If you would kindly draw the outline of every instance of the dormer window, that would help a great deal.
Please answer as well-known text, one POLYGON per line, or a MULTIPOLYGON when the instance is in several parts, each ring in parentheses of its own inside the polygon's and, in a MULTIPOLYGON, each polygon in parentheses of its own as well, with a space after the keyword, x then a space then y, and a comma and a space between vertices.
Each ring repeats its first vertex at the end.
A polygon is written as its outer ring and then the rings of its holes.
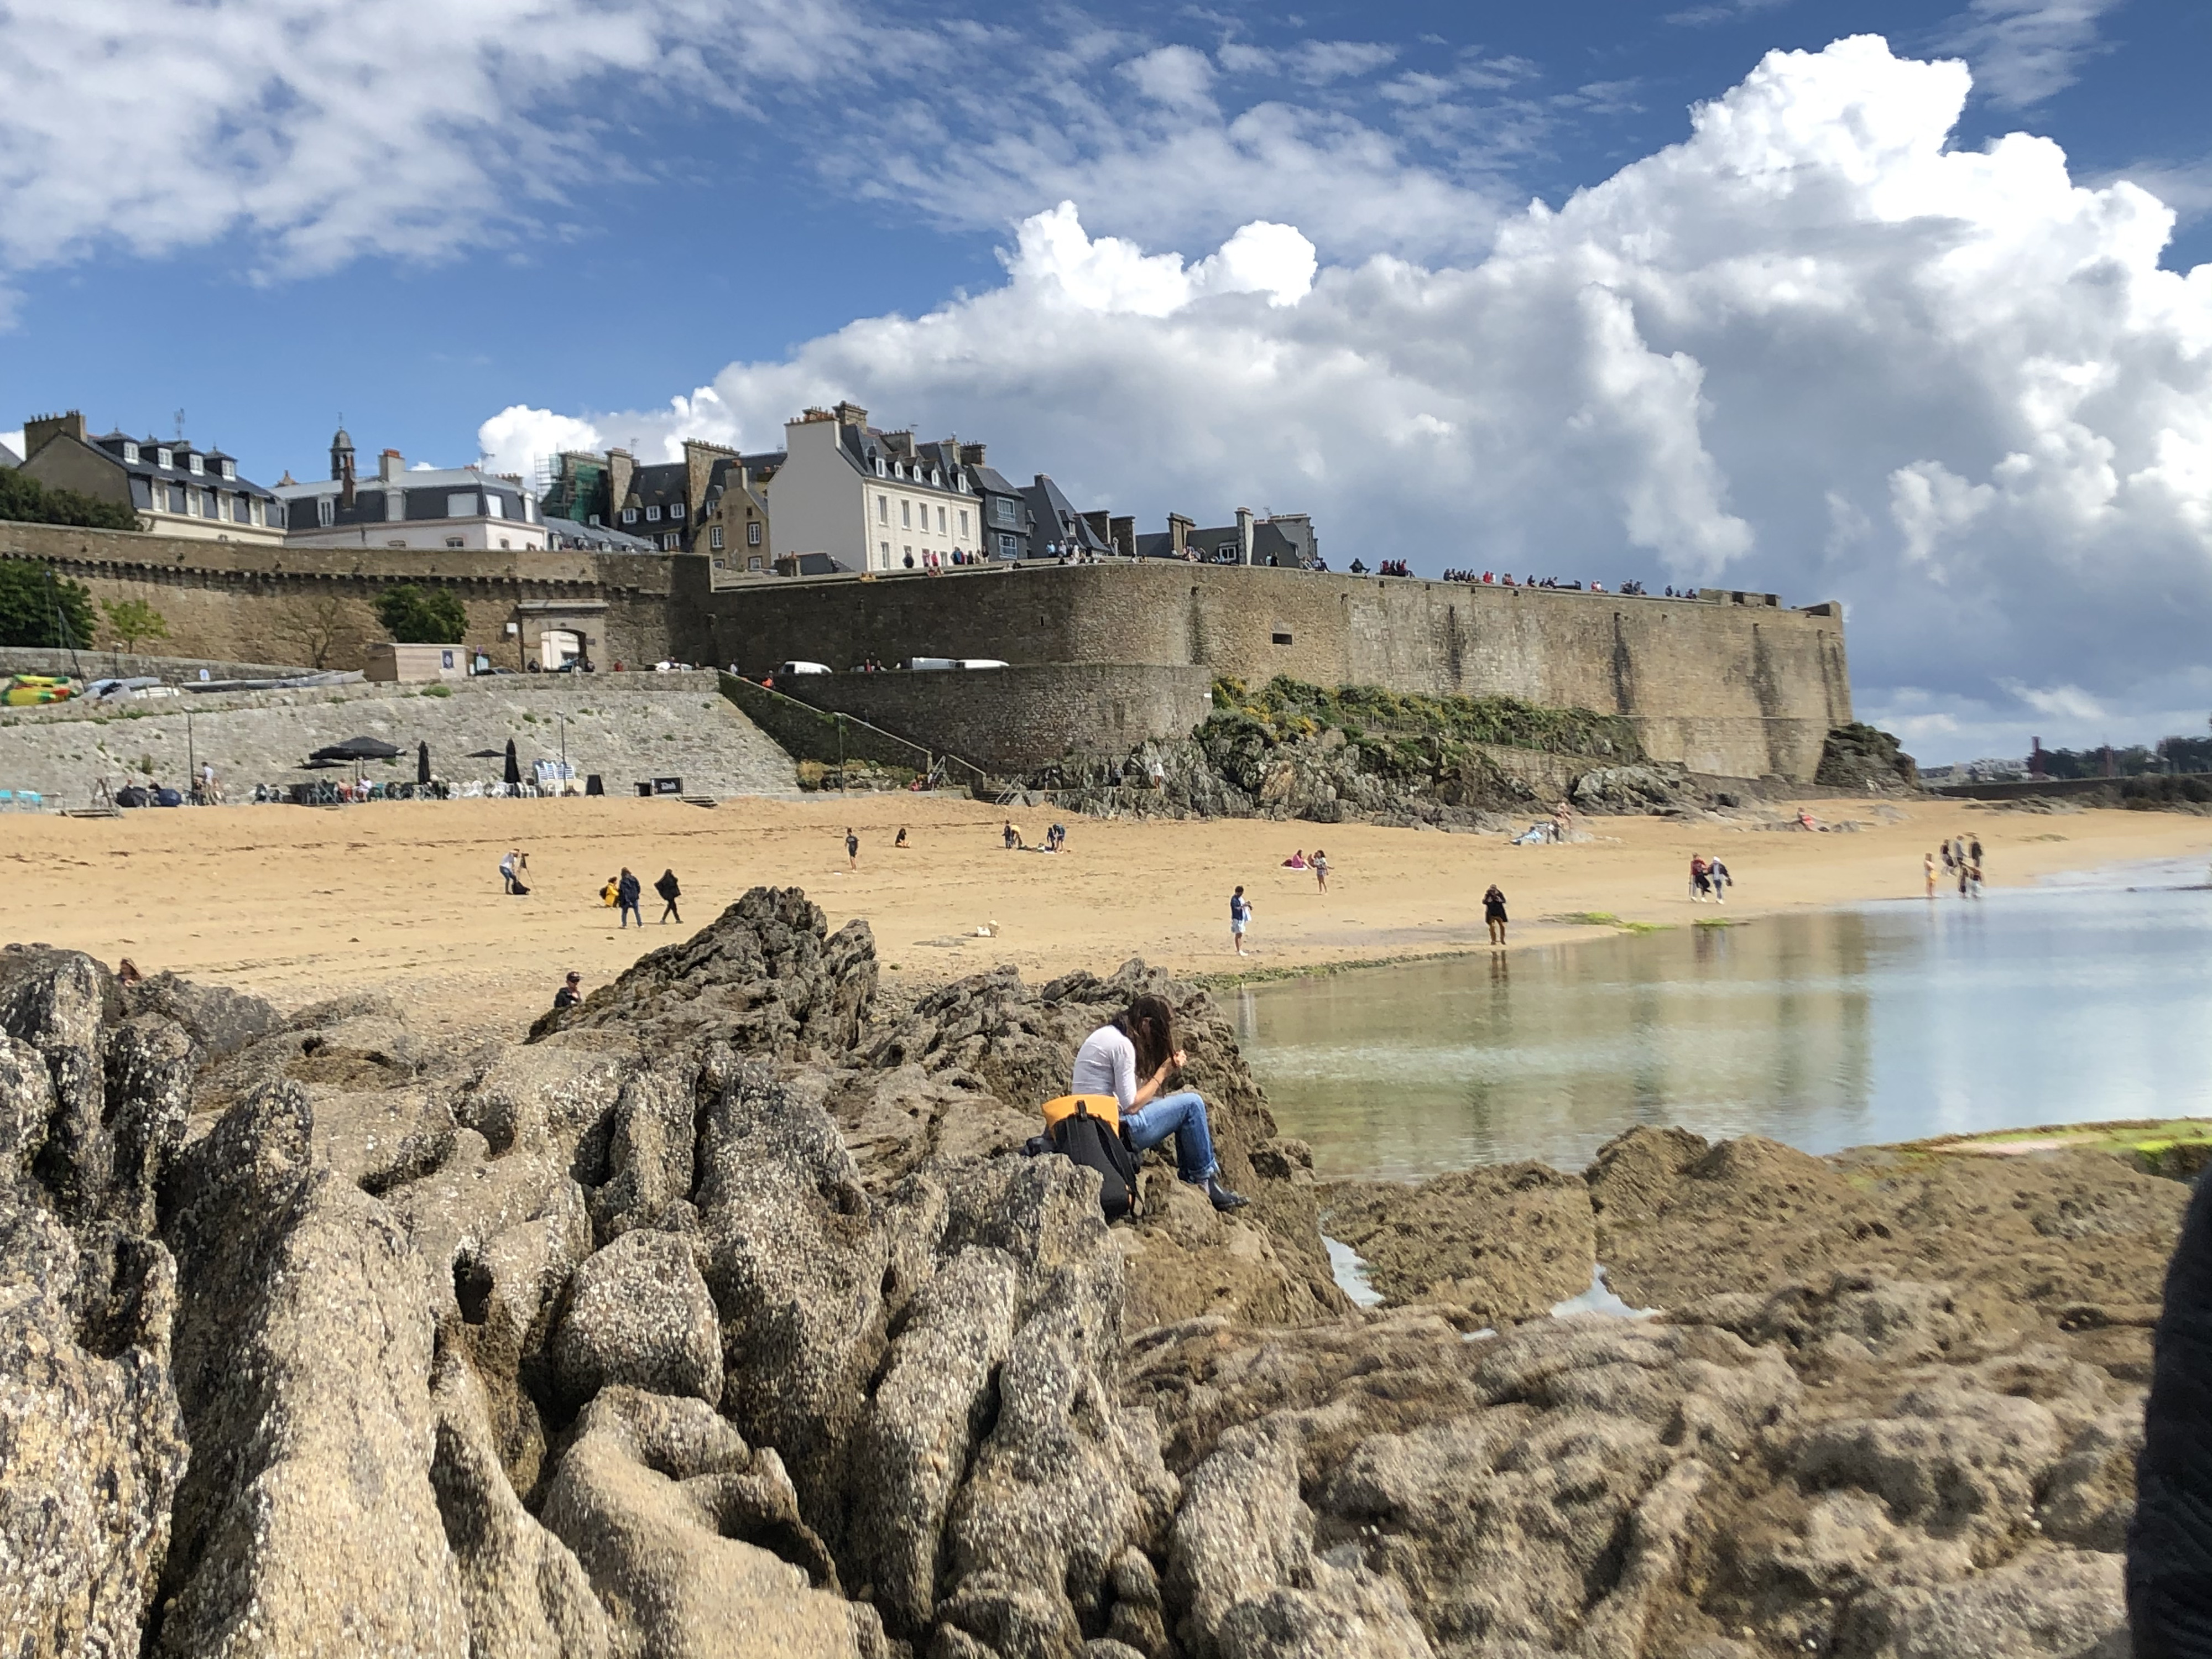
POLYGON ((221 477, 227 481, 234 481, 237 476, 235 462, 226 459, 221 464, 221 477))
POLYGON ((878 455, 874 459, 874 469, 877 475, 880 477, 885 476, 887 471, 885 463, 882 456, 878 455))
POLYGON ((634 524, 637 518, 637 508, 626 507, 622 512, 622 520, 624 524, 634 524))
POLYGON ((172 469, 174 465, 173 452, 166 447, 157 449, 157 465, 163 469, 172 469))
POLYGON ((189 471, 195 476, 203 475, 204 468, 203 457, 196 453, 188 456, 187 461, 189 471))
POLYGON ((652 505, 646 507, 646 518, 648 522, 659 522, 661 517, 661 508, 657 505, 652 505))
POLYGON ((687 506, 680 501, 671 505, 668 510, 668 516, 672 520, 681 519, 684 516, 687 506))
POLYGON ((138 447, 134 441, 125 441, 122 446, 122 458, 126 464, 137 464, 140 458, 138 447))

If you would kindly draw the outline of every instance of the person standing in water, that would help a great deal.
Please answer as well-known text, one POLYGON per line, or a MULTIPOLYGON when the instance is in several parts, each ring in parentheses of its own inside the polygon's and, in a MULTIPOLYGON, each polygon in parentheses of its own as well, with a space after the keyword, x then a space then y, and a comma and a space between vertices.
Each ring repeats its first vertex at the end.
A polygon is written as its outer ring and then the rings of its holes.
POLYGON ((1936 896, 1937 881, 1935 854, 1931 852, 1923 854, 1923 872, 1925 896, 1930 902, 1936 896))
POLYGON ((1232 942, 1236 954, 1241 957, 1247 954, 1244 949, 1244 938, 1253 908, 1245 896, 1244 887, 1240 884, 1236 888, 1230 902, 1232 942))
POLYGON ((1505 896, 1494 882, 1488 888, 1483 898, 1490 944, 1494 947, 1502 947, 1506 942, 1507 911, 1505 896))
POLYGON ((1133 1150, 1140 1154, 1175 1137, 1179 1178, 1203 1188, 1216 1210, 1228 1211, 1244 1206, 1249 1200, 1220 1184, 1206 1103, 1197 1091, 1182 1091, 1162 1097, 1161 1091, 1188 1061, 1184 1052, 1174 1047, 1173 1012, 1162 998, 1144 994, 1134 999, 1123 1014, 1092 1032, 1079 1049, 1073 1069, 1072 1093, 1115 1097, 1120 1109, 1121 1130, 1133 1150))

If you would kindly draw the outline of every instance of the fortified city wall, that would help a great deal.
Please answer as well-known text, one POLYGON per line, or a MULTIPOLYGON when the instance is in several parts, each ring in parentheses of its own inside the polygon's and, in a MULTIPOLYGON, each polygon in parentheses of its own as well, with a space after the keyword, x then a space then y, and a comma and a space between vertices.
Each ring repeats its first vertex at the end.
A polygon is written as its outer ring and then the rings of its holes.
POLYGON ((362 669, 368 645, 388 637, 373 610, 380 591, 403 583, 452 590, 461 599, 469 623, 463 643, 504 667, 520 667, 545 628, 585 634, 594 663, 649 663, 671 655, 671 615, 696 611, 685 594, 707 589, 706 560, 673 556, 403 549, 298 549, 131 532, 0 522, 0 556, 40 560, 89 590, 96 604, 142 599, 161 612, 170 632, 162 647, 170 654, 235 662, 300 663, 339 669, 362 669))
POLYGON ((1358 684, 1428 695, 1510 696, 1542 705, 1583 707, 1633 718, 1650 754, 1717 775, 1811 777, 1828 730, 1853 718, 1839 605, 1785 609, 1767 594, 1731 593, 1696 600, 1152 562, 1062 567, 990 568, 873 578, 767 579, 725 586, 711 594, 714 658, 755 675, 791 658, 844 668, 870 659, 889 665, 915 655, 1000 659, 1019 668, 1071 665, 1066 682, 1047 693, 1032 672, 994 691, 984 675, 848 675, 794 681, 793 694, 855 714, 923 740, 972 757, 1018 746, 1008 726, 1018 720, 1045 732, 1095 730, 1094 752, 1187 732, 1188 670, 1261 683, 1279 673, 1329 687, 1358 684), (1049 695, 1059 706, 1051 720, 1034 720, 1027 707, 1049 695))
POLYGON ((1840 606, 1781 607, 1771 595, 1729 592, 1696 601, 1153 561, 1078 566, 996 566, 867 577, 716 579, 706 558, 688 555, 261 547, 141 533, 0 523, 0 556, 44 561, 105 602, 143 599, 167 620, 166 653, 216 660, 358 668, 383 631, 373 611, 378 592, 403 581, 451 590, 463 600, 466 645, 505 667, 522 666, 547 629, 581 633, 594 663, 710 662, 757 676, 786 659, 817 659, 839 670, 920 655, 1001 659, 1020 672, 1000 675, 835 675, 790 689, 938 750, 1008 770, 1185 734, 1204 712, 1203 688, 1217 675, 1261 684, 1278 673, 1326 686, 1363 684, 1429 695, 1505 695, 1549 706, 1579 706, 1632 718, 1650 755, 1718 775, 1811 778, 1827 731, 1852 719, 1840 606))

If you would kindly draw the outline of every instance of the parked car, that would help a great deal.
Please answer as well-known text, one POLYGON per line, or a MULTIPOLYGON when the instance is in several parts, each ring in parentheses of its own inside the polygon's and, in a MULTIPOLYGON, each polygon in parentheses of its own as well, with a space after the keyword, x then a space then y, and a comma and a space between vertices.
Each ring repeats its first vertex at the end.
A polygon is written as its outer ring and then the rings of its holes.
POLYGON ((778 678, 804 675, 826 675, 833 672, 828 665, 817 662, 800 660, 792 660, 781 663, 774 672, 778 678))
POLYGON ((1010 665, 1002 659, 914 657, 907 659, 903 666, 912 672, 990 669, 1003 668, 1010 665))

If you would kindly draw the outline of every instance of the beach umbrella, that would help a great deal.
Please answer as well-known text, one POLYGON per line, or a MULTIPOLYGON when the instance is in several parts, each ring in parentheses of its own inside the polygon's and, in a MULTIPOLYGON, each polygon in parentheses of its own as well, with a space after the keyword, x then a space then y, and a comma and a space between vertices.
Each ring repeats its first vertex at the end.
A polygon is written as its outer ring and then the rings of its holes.
POLYGON ((506 744, 504 776, 506 783, 510 786, 518 786, 521 781, 521 774, 514 740, 511 738, 506 744))
POLYGON ((394 745, 371 737, 356 737, 318 750, 310 756, 311 762, 343 763, 368 760, 388 760, 397 758, 402 751, 394 745))
POLYGON ((419 785, 428 785, 432 781, 430 756, 427 742, 418 743, 417 769, 417 781, 419 785))

